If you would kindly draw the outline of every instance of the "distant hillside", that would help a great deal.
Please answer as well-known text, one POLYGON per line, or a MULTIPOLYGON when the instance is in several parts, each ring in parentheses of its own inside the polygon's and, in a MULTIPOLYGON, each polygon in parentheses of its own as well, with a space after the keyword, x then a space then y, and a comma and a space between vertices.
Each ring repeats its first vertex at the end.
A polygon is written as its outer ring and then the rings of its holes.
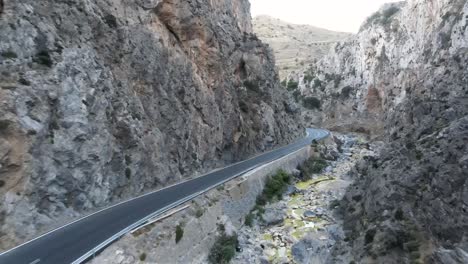
POLYGON ((267 16, 258 16, 253 19, 254 32, 258 35, 259 38, 270 45, 274 51, 281 78, 285 78, 290 72, 301 69, 305 65, 312 63, 315 59, 319 59, 327 53, 333 43, 345 39, 351 35, 350 33, 345 33, 332 31, 308 25, 298 25, 292 24, 267 16))

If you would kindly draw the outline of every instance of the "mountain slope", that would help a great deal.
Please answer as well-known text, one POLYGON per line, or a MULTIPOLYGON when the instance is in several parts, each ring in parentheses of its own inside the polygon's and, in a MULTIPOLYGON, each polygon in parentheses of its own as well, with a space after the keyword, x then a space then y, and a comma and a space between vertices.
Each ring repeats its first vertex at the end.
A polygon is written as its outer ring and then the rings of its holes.
POLYGON ((292 24, 267 16, 258 16, 253 19, 253 29, 260 39, 270 45, 274 51, 277 64, 282 79, 286 77, 290 72, 300 70, 304 65, 308 65, 321 58, 326 54, 334 43, 348 38, 352 34, 332 31, 308 25, 298 25, 292 24))

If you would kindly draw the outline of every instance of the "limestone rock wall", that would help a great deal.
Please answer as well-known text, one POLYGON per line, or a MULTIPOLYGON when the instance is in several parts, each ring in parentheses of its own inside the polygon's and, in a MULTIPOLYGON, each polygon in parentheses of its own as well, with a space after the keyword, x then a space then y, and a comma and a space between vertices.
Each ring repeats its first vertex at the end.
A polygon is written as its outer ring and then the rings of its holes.
POLYGON ((0 247, 5 249, 86 213, 129 197, 173 183, 293 140, 302 134, 303 130, 297 119, 297 108, 280 89, 272 53, 252 33, 248 0, 192 0, 143 0, 133 1, 111 0, 43 0, 4 0, 0 16, 0 247))

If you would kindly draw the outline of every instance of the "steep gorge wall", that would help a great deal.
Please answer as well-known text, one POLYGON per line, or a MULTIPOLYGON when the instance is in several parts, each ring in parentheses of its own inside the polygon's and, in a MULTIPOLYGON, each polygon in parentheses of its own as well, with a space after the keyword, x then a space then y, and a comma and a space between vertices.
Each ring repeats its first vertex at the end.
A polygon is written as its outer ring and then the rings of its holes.
POLYGON ((6 249, 54 226, 114 202, 191 177, 225 164, 291 141, 301 135, 303 130, 297 119, 297 108, 280 88, 272 54, 252 33, 248 1, 174 0, 143 0, 133 1, 111 0, 60 1, 4 0, 0 20, 0 195, 0 248, 6 249))
POLYGON ((468 155, 468 3, 464 0, 410 0, 406 2, 387 5, 364 24, 359 34, 350 41, 337 45, 330 55, 309 71, 313 76, 308 89, 304 87, 303 94, 307 97, 317 97, 321 102, 322 125, 335 129, 351 130, 369 133, 384 140, 386 145, 379 157, 364 160, 353 174, 356 180, 349 189, 342 207, 349 250, 342 244, 335 247, 335 255, 348 253, 347 261, 352 258, 360 263, 468 263, 468 185, 467 181, 468 155))
MULTIPOLYGON (((404 102, 442 100, 441 104, 453 105, 453 112, 463 112, 466 105, 456 95, 463 94, 463 79, 464 67, 463 54, 466 49, 466 39, 463 8, 465 1, 409 1, 386 5, 364 23, 358 35, 348 41, 337 44, 328 56, 308 70, 306 78, 301 80, 303 97, 317 97, 322 102, 320 115, 325 126, 337 129, 341 128, 368 132, 378 135, 384 132, 392 134, 394 125, 388 119, 402 112, 404 102), (436 87, 454 87, 449 89, 436 87), (433 88, 428 86, 438 86, 433 88)), ((412 120, 414 127, 423 127, 418 124, 427 120, 412 120)), ((434 110, 440 113, 444 111, 434 110)))

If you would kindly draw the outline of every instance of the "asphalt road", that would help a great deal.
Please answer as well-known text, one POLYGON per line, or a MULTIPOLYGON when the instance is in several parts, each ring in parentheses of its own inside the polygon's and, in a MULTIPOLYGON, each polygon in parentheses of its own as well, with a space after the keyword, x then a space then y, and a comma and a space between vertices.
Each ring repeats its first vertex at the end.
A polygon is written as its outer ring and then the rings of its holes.
POLYGON ((298 150, 311 143, 313 139, 322 139, 329 135, 329 131, 317 129, 307 129, 307 137, 291 144, 232 165, 197 178, 157 191, 144 195, 97 212, 48 233, 17 247, 0 254, 0 264, 46 264, 79 263, 84 261, 91 256, 97 250, 105 247, 132 229, 142 224, 149 218, 162 213, 191 199, 204 192, 248 171, 298 150))

